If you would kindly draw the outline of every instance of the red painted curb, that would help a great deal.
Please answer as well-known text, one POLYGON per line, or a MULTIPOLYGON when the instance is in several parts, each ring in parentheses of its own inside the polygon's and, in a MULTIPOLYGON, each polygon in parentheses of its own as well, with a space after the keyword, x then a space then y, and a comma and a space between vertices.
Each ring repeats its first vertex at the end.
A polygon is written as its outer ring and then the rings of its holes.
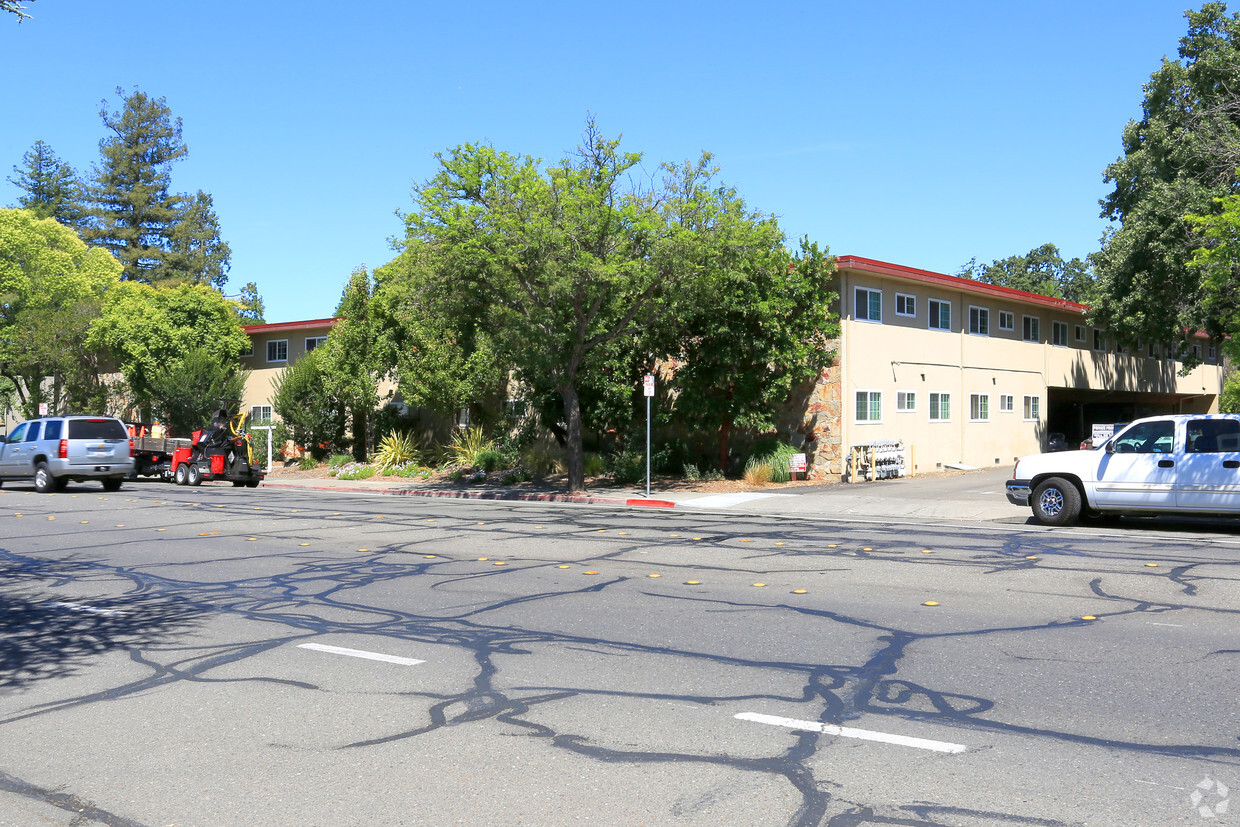
POLYGON ((675 507, 675 502, 665 500, 643 499, 628 499, 624 503, 629 506, 638 506, 659 507, 670 508, 675 507))

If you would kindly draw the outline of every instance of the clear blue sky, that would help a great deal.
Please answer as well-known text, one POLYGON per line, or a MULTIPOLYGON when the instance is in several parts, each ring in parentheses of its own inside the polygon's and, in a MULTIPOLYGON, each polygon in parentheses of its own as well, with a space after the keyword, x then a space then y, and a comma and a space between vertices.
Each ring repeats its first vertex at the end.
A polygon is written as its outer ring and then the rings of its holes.
POLYGON ((0 47, 7 81, 0 87, 0 206, 17 203, 11 169, 39 138, 81 172, 98 162, 101 101, 117 109, 116 86, 163 98, 182 121, 190 156, 172 169, 174 190, 211 192, 232 259, 229 290, 257 281, 270 323, 330 316, 352 269, 388 262, 412 184, 435 173, 434 153, 465 142, 488 142, 500 149, 555 161, 576 146, 588 112, 606 134, 623 134, 623 149, 643 152, 647 168, 713 151, 725 182, 736 187, 751 206, 777 215, 791 242, 804 234, 832 250, 952 274, 973 256, 986 263, 1054 242, 1065 257, 1084 256, 1098 248, 1104 167, 1120 154, 1121 128, 1140 113, 1143 86, 1164 55, 1175 57, 1188 3, 1150 0, 1024 3, 709 3, 319 2, 35 0, 30 21, 0 16, 0 47))

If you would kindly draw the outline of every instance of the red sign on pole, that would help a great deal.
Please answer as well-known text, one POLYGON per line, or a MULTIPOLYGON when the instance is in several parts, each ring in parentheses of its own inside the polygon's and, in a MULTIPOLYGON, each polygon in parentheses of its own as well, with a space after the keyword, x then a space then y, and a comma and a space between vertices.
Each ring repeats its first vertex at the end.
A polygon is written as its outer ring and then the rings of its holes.
POLYGON ((647 397, 654 397, 655 381, 653 374, 647 374, 644 378, 644 395, 647 397))

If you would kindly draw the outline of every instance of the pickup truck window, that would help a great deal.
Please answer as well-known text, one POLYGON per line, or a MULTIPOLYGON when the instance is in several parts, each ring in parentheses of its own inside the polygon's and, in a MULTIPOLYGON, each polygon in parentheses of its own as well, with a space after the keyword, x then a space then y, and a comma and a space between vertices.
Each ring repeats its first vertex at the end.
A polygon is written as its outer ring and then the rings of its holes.
POLYGON ((1157 420, 1138 424, 1125 431, 1115 442, 1115 452, 1120 453, 1170 453, 1173 448, 1175 423, 1169 420, 1157 420))
POLYGON ((1215 453, 1240 451, 1240 421, 1229 419, 1205 419, 1201 420, 1190 420, 1187 426, 1187 438, 1186 453, 1215 453))

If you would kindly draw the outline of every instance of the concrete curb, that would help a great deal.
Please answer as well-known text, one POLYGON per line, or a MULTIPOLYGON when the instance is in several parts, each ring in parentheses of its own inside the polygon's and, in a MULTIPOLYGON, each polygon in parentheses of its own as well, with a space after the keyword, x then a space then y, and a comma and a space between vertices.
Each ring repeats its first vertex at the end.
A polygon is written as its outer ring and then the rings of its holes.
POLYGON ((259 487, 288 490, 311 490, 407 496, 440 497, 463 499, 510 501, 558 502, 582 504, 600 504, 668 508, 676 507, 676 502, 666 500, 543 493, 476 491, 452 491, 417 489, 372 488, 336 485, 286 484, 264 480, 259 487))

